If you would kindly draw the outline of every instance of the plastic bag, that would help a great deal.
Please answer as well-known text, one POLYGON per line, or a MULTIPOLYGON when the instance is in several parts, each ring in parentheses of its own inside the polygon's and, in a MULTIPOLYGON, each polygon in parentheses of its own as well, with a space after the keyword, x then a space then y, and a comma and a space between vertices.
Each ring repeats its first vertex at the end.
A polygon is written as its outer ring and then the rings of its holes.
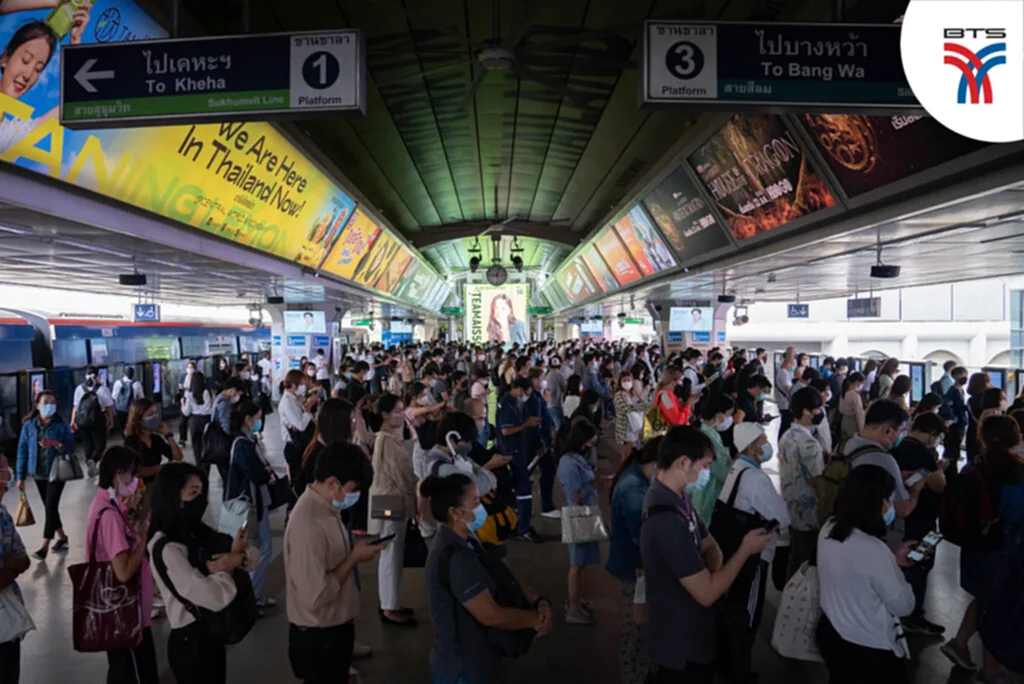
POLYGON ((0 591, 0 644, 20 639, 28 632, 37 629, 21 599, 15 593, 13 586, 9 586, 0 591))
POLYGON ((562 543, 569 544, 577 544, 607 541, 609 537, 599 506, 565 506, 561 509, 562 527, 562 543))

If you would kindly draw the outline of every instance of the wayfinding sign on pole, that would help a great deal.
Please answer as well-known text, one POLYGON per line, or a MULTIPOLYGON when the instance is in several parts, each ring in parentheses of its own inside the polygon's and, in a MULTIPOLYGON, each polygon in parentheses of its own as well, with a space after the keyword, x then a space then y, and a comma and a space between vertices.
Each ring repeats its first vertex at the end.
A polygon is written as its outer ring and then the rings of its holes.
POLYGON ((69 46, 61 50, 61 79, 60 124, 70 128, 141 127, 208 122, 307 118, 354 111, 365 114, 365 47, 359 29, 335 31, 174 39, 69 46))
POLYGON ((642 105, 699 104, 703 107, 720 103, 727 109, 746 104, 761 107, 795 108, 804 111, 820 108, 835 112, 846 108, 862 112, 874 109, 916 110, 921 108, 908 83, 900 55, 900 25, 803 23, 703 22, 650 20, 644 27, 643 69, 640 99, 642 105))

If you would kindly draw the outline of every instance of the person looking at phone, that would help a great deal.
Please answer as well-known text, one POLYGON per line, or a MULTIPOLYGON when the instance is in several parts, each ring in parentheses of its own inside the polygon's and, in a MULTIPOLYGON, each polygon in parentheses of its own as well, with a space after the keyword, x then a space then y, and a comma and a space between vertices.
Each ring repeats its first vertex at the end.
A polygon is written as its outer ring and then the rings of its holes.
MULTIPOLYGON (((905 518, 904 540, 921 540, 936 529, 940 498, 946 487, 945 472, 950 462, 938 457, 937 447, 943 440, 948 429, 944 420, 933 412, 917 414, 906 437, 891 453, 899 466, 905 485, 913 486, 923 473, 925 485, 918 497, 918 504, 905 518)), ((914 592, 915 600, 913 612, 902 622, 907 632, 938 636, 944 633, 943 627, 926 619, 924 612, 928 575, 934 564, 933 553, 903 570, 914 592)))
POLYGON ((42 390, 35 396, 35 409, 23 419, 18 445, 16 466, 18 490, 24 491, 26 477, 33 477, 45 508, 42 546, 32 556, 40 561, 45 560, 50 549, 50 545, 56 534, 57 541, 53 546, 54 552, 66 552, 70 546, 64 530, 59 510, 59 505, 65 482, 59 481, 50 482, 50 473, 55 459, 61 454, 74 458, 75 440, 72 429, 57 412, 56 394, 51 390, 42 390))
POLYGON ((899 405, 889 399, 873 401, 865 416, 865 424, 858 433, 846 441, 841 448, 843 455, 852 459, 851 469, 867 465, 875 465, 888 471, 894 482, 895 491, 894 498, 895 515, 899 518, 906 518, 918 504, 919 496, 925 482, 921 480, 909 487, 904 484, 904 479, 897 463, 891 452, 895 448, 902 442, 906 435, 909 416, 899 405))
POLYGON ((379 544, 353 544, 342 520, 342 512, 353 509, 369 488, 374 473, 365 454, 359 447, 348 442, 334 441, 322 448, 316 457, 313 482, 303 491, 290 516, 285 530, 283 552, 285 568, 289 630, 289 659, 295 678, 308 682, 338 681, 349 675, 355 641, 355 619, 360 613, 359 595, 354 573, 358 565, 375 559, 386 546, 379 544))
POLYGON ((165 461, 183 461, 183 454, 171 431, 161 419, 158 405, 151 400, 145 398, 134 401, 131 406, 125 430, 124 445, 138 454, 140 466, 139 476, 146 485, 151 484, 165 461))
MULTIPOLYGON (((763 403, 767 397, 767 393, 772 390, 772 384, 767 377, 761 374, 755 374, 746 378, 739 390, 737 423, 748 422, 759 424, 772 421, 773 416, 762 414, 763 403)), ((749 368, 752 364, 748 364, 745 369, 749 368)))
POLYGON ((538 637, 549 634, 554 623, 551 601, 520 583, 522 594, 532 609, 503 606, 496 600, 514 579, 510 570, 500 561, 488 555, 475 534, 482 526, 487 517, 478 491, 470 478, 460 473, 447 477, 429 477, 423 482, 422 493, 429 498, 431 515, 441 524, 426 563, 426 582, 434 639, 430 657, 434 684, 493 684, 499 680, 499 667, 502 655, 495 644, 491 631, 533 630, 538 637))
POLYGON ((542 417, 535 415, 526 416, 524 407, 533 388, 532 382, 527 378, 515 378, 508 392, 500 401, 498 407, 498 448, 503 454, 510 455, 515 486, 517 517, 517 539, 537 543, 543 540, 532 526, 532 514, 533 504, 531 474, 528 466, 534 456, 527 450, 526 431, 542 424, 542 417))
POLYGON ((644 505, 645 517, 639 536, 649 614, 645 636, 648 658, 659 670, 653 681, 657 684, 713 684, 715 673, 713 663, 716 656, 716 613, 713 605, 728 591, 748 558, 762 552, 775 538, 761 527, 745 535, 738 551, 728 561, 691 504, 689 491, 705 487, 709 477, 708 467, 714 456, 713 443, 699 430, 689 426, 677 426, 668 431, 658 448, 657 470, 646 496, 644 505))
POLYGON ((883 538, 896 516, 896 482, 887 469, 874 465, 865 465, 853 469, 843 482, 835 502, 834 515, 825 522, 819 535, 817 558, 822 615, 817 628, 817 642, 833 684, 862 684, 866 682, 884 682, 888 684, 905 684, 910 681, 903 660, 910 655, 896 621, 913 613, 914 592, 901 570, 914 564, 907 556, 917 541, 906 541, 894 555, 883 538))
POLYGON ((86 528, 86 558, 101 562, 109 562, 118 581, 126 584, 133 576, 139 575, 139 595, 136 600, 141 602, 142 640, 135 648, 107 651, 108 672, 106 681, 110 684, 156 684, 160 681, 151 626, 154 592, 153 576, 146 553, 146 544, 150 523, 148 519, 132 519, 142 498, 137 454, 124 446, 115 446, 108 449, 100 459, 98 486, 88 513, 86 528))
MULTIPOLYGON (((221 641, 210 637, 184 601, 210 611, 222 611, 234 601, 240 590, 231 573, 236 569, 248 570, 258 563, 258 549, 249 547, 247 531, 243 525, 233 539, 208 527, 202 520, 209 500, 203 471, 190 463, 170 463, 159 471, 152 487, 149 556, 155 570, 155 583, 165 601, 170 631, 167 647, 168 662, 177 684, 223 684, 227 681, 225 644, 221 641)), ((243 590, 252 591, 247 584, 243 590)))

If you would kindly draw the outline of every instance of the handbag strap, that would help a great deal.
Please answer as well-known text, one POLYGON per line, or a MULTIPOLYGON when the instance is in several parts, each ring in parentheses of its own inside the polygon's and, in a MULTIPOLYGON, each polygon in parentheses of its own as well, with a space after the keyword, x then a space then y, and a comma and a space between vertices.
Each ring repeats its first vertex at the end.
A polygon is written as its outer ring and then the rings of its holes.
MULTIPOLYGON (((120 510, 114 505, 110 505, 103 508, 97 515, 93 528, 93 532, 88 559, 88 563, 96 563, 95 559, 98 540, 98 529, 101 518, 104 512, 111 510, 115 511, 123 523, 125 523, 124 517, 121 514, 120 510)), ((24 492, 22 492, 22 496, 24 496, 24 492)))
POLYGON ((749 468, 742 468, 738 474, 733 484, 733 487, 728 498, 727 503, 730 508, 735 508, 735 500, 737 496, 742 477, 749 468))
POLYGON ((196 605, 182 597, 168 576, 166 565, 163 556, 164 549, 169 540, 166 535, 155 541, 151 555, 151 560, 165 586, 175 599, 179 601, 183 606, 197 621, 202 619, 202 614, 200 609, 196 605))

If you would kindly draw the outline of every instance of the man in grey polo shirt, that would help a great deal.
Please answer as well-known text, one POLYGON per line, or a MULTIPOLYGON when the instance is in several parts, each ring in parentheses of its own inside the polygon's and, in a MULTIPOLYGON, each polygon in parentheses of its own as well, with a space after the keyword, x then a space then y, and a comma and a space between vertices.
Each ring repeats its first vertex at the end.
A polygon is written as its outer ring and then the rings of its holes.
POLYGON ((919 494, 924 485, 923 480, 915 484, 909 491, 904 483, 905 477, 901 471, 896 460, 889 451, 901 442, 907 431, 908 415, 906 411, 892 400, 878 400, 871 405, 865 417, 865 424, 858 434, 848 439, 843 448, 843 455, 852 455, 856 452, 860 451, 851 464, 852 468, 867 465, 874 465, 885 469, 893 478, 895 482, 894 503, 897 517, 905 518, 913 511, 917 504, 919 494))
POLYGON ((722 552, 693 507, 687 490, 699 489, 707 485, 714 449, 710 439, 699 430, 689 426, 676 426, 666 434, 658 448, 657 471, 644 502, 645 520, 642 526, 640 544, 649 614, 646 630, 646 645, 649 661, 659 669, 655 684, 711 684, 714 680, 713 662, 716 654, 716 629, 714 603, 725 594, 748 558, 766 548, 774 536, 760 529, 749 532, 736 554, 723 563, 722 552))

